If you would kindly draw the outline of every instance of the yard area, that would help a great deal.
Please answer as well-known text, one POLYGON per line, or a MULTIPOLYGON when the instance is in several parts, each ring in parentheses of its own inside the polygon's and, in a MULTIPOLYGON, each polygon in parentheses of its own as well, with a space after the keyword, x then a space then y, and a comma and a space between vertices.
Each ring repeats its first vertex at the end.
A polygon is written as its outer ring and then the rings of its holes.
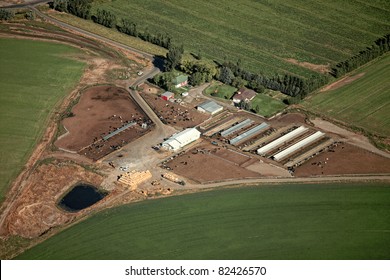
POLYGON ((251 101, 251 109, 254 111, 258 114, 265 117, 269 117, 275 114, 285 108, 286 106, 281 100, 273 98, 265 94, 257 94, 255 98, 251 101))
POLYGON ((211 96, 220 98, 230 100, 234 94, 237 90, 236 88, 228 85, 223 84, 219 82, 213 82, 205 91, 206 94, 211 96))
POLYGON ((1 160, 0 165, 0 202, 2 201, 11 181, 19 174, 45 129, 49 117, 55 107, 74 87, 81 76, 86 63, 70 58, 74 55, 81 55, 81 50, 62 44, 15 39, 6 39, 0 38, 0 55, 1 59, 0 76, 0 156, 1 160))

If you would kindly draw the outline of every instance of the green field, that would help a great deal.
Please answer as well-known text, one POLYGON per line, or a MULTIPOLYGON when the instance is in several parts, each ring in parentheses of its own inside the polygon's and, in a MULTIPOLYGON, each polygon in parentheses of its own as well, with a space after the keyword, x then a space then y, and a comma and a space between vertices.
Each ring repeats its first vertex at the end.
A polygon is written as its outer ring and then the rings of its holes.
POLYGON ((318 93, 310 97, 304 102, 304 106, 309 109, 342 121, 348 124, 360 127, 377 134, 389 137, 390 135, 390 55, 389 54, 378 59, 350 74, 352 77, 364 72, 364 75, 352 82, 337 89, 318 93))
POLYGON ((256 113, 266 117, 269 117, 280 111, 286 107, 286 106, 281 100, 273 98, 267 95, 263 94, 257 94, 255 98, 251 101, 251 109, 255 111, 256 113))
POLYGON ((0 171, 0 202, 3 200, 10 182, 19 174, 44 130, 49 117, 55 106, 75 85, 81 77, 85 63, 69 58, 74 54, 80 54, 79 50, 69 46, 53 43, 12 39, 0 39, 0 56, 1 60, 0 69, 0 171))
POLYGON ((18 259, 390 259, 390 184, 378 183, 340 184, 266 186, 225 189, 135 203, 104 211, 67 229, 20 255, 18 259))
POLYGON ((217 82, 213 82, 205 91, 205 93, 219 98, 230 100, 236 91, 237 89, 234 87, 217 82))
POLYGON ((250 70, 268 74, 288 72, 304 77, 310 77, 313 72, 308 69, 288 63, 285 59, 291 58, 316 64, 330 64, 344 60, 369 45, 376 39, 389 32, 390 24, 390 1, 382 0, 365 1, 327 0, 312 1, 304 0, 275 0, 271 1, 231 0, 211 1, 207 0, 191 1, 170 0, 166 1, 144 0, 136 0, 132 1, 122 0, 109 1, 105 0, 95 0, 93 7, 112 11, 119 17, 127 17, 138 25, 138 29, 148 29, 152 34, 163 33, 169 34, 178 43, 183 43, 186 50, 196 53, 200 50, 205 57, 223 61, 225 57, 234 62, 241 59, 243 65, 250 70))

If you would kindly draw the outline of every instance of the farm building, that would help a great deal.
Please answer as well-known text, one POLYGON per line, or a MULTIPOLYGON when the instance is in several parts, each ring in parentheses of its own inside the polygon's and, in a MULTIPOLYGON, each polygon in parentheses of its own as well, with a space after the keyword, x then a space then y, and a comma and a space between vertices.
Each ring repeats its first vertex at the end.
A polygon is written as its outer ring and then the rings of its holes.
POLYGON ((246 119, 246 120, 239 122, 241 123, 236 124, 228 129, 225 130, 221 132, 221 136, 224 137, 226 137, 234 133, 251 125, 254 121, 250 119, 246 119))
POLYGON ((303 126, 300 126, 292 131, 262 147, 257 150, 257 153, 260 155, 264 155, 268 152, 289 141, 295 138, 304 133, 309 129, 303 126))
POLYGON ((174 93, 168 91, 164 93, 161 95, 161 97, 162 99, 167 101, 174 98, 174 93))
POLYGON ((233 102, 236 104, 238 104, 242 102, 242 101, 247 102, 251 101, 256 95, 256 92, 250 89, 244 87, 240 89, 239 89, 236 94, 234 94, 233 98, 233 102))
POLYGON ((172 82, 176 88, 179 88, 188 84, 188 76, 184 75, 180 75, 176 77, 172 80, 172 82))
POLYGON ((294 153, 300 149, 314 142, 323 137, 324 137, 325 133, 321 132, 322 131, 317 131, 317 132, 302 140, 298 142, 284 150, 276 154, 273 158, 277 161, 279 161, 294 153))
POLYGON ((202 112, 206 112, 211 114, 212 115, 216 114, 222 111, 223 110, 223 106, 220 105, 213 101, 207 101, 197 106, 198 111, 202 112))
POLYGON ((177 150, 195 141, 200 138, 201 133, 195 128, 188 128, 186 129, 173 135, 168 139, 162 143, 162 147, 168 150, 176 151, 177 150))
POLYGON ((232 145, 238 145, 243 142, 259 134, 269 127, 269 124, 268 124, 264 122, 263 123, 252 128, 245 132, 230 140, 229 143, 232 145))

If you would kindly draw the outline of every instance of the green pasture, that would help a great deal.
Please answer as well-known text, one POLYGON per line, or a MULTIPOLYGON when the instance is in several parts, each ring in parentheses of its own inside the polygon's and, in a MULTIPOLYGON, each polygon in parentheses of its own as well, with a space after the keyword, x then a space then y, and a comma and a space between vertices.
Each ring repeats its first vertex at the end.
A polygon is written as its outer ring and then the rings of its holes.
POLYGON ((69 46, 53 43, 14 39, 6 39, 0 38, 0 152, 0 201, 3 201, 5 194, 10 183, 21 171, 23 167, 42 134, 54 107, 66 96, 79 80, 84 69, 85 63, 70 58, 75 54, 80 54, 79 50, 69 46))
POLYGON ((390 185, 383 183, 371 183, 349 184, 334 183, 330 184, 282 185, 247 187, 217 190, 187 195, 145 201, 103 211, 65 230, 18 256, 18 259, 390 259, 390 185))
POLYGON ((213 82, 205 91, 205 93, 212 96, 229 100, 230 99, 231 99, 234 94, 237 90, 236 88, 228 85, 217 82, 213 82))
POLYGON ((307 109, 312 110, 339 120, 351 125, 361 127, 370 132, 389 137, 390 132, 390 55, 385 55, 378 59, 350 74, 352 77, 356 75, 363 74, 361 77, 337 89, 324 92, 320 92, 305 100, 304 105, 307 109))
POLYGON ((286 106, 281 100, 273 98, 265 94, 257 94, 255 98, 251 101, 251 109, 255 111, 256 113, 266 117, 269 117, 280 111, 286 107, 286 106))
POLYGON ((285 60, 290 58, 311 63, 326 65, 344 60, 371 44, 376 39, 389 32, 390 24, 390 2, 381 0, 365 1, 325 0, 314 1, 302 0, 275 0, 271 1, 235 0, 211 1, 207 0, 191 1, 170 0, 166 1, 144 0, 136 0, 132 1, 122 0, 111 1, 103 0, 94 0, 93 8, 107 9, 116 14, 118 18, 126 17, 135 22, 140 30, 148 30, 151 34, 165 33, 170 35, 176 43, 183 44, 187 51, 196 53, 200 51, 205 57, 218 60, 222 62, 225 58, 235 62, 240 59, 243 65, 249 70, 268 74, 289 72, 304 77, 310 77, 313 72, 306 68, 292 64, 285 60))

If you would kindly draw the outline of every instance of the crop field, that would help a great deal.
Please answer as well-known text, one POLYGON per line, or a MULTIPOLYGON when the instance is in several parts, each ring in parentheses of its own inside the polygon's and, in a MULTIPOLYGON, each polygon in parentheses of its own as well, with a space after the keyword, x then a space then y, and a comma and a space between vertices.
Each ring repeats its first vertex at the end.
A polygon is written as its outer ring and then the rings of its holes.
POLYGON ((390 1, 376 0, 367 2, 361 1, 322 0, 318 1, 298 0, 252 1, 254 0, 188 1, 173 0, 165 1, 139 0, 132 1, 120 0, 112 1, 98 0, 93 5, 95 9, 102 8, 112 11, 119 17, 126 17, 135 22, 140 30, 148 29, 153 34, 164 33, 169 34, 176 43, 183 44, 186 50, 195 54, 200 51, 206 57, 222 61, 226 58, 234 62, 240 59, 243 65, 251 71, 262 72, 268 74, 288 72, 304 77, 309 77, 314 73, 307 67, 299 66, 285 60, 294 59, 299 62, 307 62, 319 65, 328 65, 346 59, 389 31, 390 23, 390 1))
POLYGON ((371 132, 385 136, 390 136, 390 78, 390 55, 386 55, 367 65, 361 68, 350 75, 352 78, 356 77, 357 79, 341 86, 335 89, 330 89, 324 92, 320 92, 307 99, 304 104, 307 109, 316 111, 347 123, 353 125, 361 127, 371 132))
POLYGON ((378 183, 362 183, 358 184, 293 185, 250 187, 218 190, 182 196, 147 201, 123 206, 102 212, 69 228, 18 256, 19 259, 389 259, 390 238, 388 233, 390 217, 390 185, 378 183))
POLYGON ((10 183, 19 173, 43 132, 49 116, 55 106, 75 85, 80 78, 84 68, 85 63, 69 58, 74 54, 80 54, 79 50, 69 46, 53 43, 13 39, 0 39, 0 55, 1 59, 0 72, 0 163, 0 202, 4 199, 5 192, 10 183))

